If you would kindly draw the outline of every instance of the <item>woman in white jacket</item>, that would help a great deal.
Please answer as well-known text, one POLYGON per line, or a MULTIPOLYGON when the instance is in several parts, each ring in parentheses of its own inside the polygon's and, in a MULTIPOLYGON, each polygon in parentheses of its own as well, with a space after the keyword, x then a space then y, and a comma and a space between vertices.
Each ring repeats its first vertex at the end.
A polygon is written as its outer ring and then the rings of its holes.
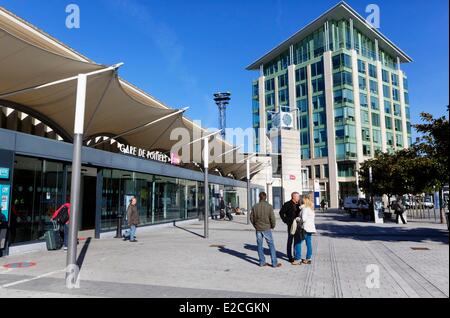
POLYGON ((300 256, 301 254, 301 246, 303 243, 303 241, 306 241, 307 251, 306 259, 302 260, 302 263, 309 265, 312 263, 313 250, 312 243, 312 236, 317 232, 315 224, 315 213, 313 200, 311 195, 306 195, 304 198, 304 204, 299 221, 303 223, 303 229, 306 233, 304 239, 300 244, 300 256))

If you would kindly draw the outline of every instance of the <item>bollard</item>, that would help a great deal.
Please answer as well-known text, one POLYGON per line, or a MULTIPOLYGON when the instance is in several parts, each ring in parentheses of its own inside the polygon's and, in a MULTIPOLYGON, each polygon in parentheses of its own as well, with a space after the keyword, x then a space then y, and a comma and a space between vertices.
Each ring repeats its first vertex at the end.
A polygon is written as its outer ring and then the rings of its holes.
POLYGON ((117 217, 117 230, 115 238, 123 239, 122 238, 122 223, 123 217, 120 213, 117 217))

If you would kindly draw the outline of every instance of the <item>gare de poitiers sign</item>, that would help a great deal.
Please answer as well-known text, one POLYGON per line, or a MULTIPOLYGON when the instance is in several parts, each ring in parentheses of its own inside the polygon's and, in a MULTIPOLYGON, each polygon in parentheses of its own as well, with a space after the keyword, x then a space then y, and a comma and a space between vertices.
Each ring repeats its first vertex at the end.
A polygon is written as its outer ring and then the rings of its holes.
POLYGON ((169 157, 168 155, 158 151, 150 151, 140 148, 128 145, 117 143, 117 147, 122 154, 138 157, 144 159, 156 161, 163 163, 166 163, 174 165, 181 165, 181 160, 178 155, 173 153, 169 157))

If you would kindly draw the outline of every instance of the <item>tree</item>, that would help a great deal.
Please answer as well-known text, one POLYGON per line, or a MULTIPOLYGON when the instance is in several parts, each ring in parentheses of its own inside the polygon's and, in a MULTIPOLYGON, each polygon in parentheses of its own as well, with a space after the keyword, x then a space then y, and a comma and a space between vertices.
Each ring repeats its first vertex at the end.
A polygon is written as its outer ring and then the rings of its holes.
MULTIPOLYGON (((441 223, 444 223, 444 211, 442 205, 442 197, 443 187, 449 184, 449 169, 448 165, 449 143, 450 134, 448 117, 433 118, 432 114, 422 113, 421 116, 423 123, 414 126, 418 132, 423 134, 419 142, 413 147, 420 157, 421 156, 429 159, 433 167, 435 186, 439 191, 441 218, 441 223)), ((449 110, 449 106, 447 106, 447 114, 449 110)))
POLYGON ((389 199, 393 196, 402 196, 408 194, 420 194, 428 191, 433 188, 437 174, 436 168, 432 160, 424 156, 419 155, 415 149, 411 148, 398 151, 394 153, 378 153, 374 159, 368 160, 361 164, 359 172, 359 183, 360 187, 363 191, 371 196, 380 196, 387 195, 389 199), (372 182, 370 182, 370 168, 372 171, 372 182))

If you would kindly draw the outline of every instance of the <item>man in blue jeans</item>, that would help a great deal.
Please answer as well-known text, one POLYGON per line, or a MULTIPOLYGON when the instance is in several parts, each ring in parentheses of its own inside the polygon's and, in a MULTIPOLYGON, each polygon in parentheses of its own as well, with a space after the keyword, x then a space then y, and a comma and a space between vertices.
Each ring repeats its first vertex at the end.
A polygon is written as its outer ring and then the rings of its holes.
POLYGON ((266 263, 264 251, 264 240, 266 240, 270 250, 272 265, 270 265, 274 268, 278 268, 282 266, 279 264, 277 259, 276 250, 273 238, 272 231, 276 225, 275 213, 274 215, 273 207, 267 202, 267 194, 263 192, 259 195, 260 202, 253 207, 250 217, 251 222, 256 230, 257 243, 258 247, 259 263, 260 267, 271 266, 266 263))

